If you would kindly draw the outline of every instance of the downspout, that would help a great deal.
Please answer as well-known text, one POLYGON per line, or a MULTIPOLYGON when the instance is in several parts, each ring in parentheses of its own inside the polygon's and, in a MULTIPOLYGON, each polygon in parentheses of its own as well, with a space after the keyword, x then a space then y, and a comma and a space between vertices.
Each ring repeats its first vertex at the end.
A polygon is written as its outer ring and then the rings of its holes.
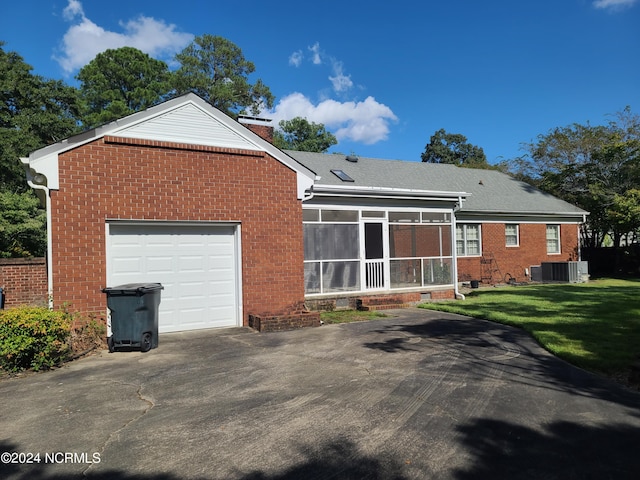
MULTIPOLYGON (((315 193, 314 195, 313 184, 309 189, 305 191, 305 195, 303 195, 302 201, 303 203, 310 200, 314 197, 315 193)), ((316 175, 314 181, 314 183, 320 180, 321 176, 316 175)))
POLYGON ((45 197, 46 220, 47 238, 47 253, 46 257, 47 269, 47 289, 48 305, 49 309, 53 309, 53 280, 52 257, 52 245, 51 241, 52 237, 51 206, 50 190, 44 183, 36 183, 36 180, 41 180, 42 182, 46 182, 46 177, 41 174, 33 174, 27 167, 27 183, 32 189, 42 191, 45 197))
POLYGON ((583 238, 582 237, 582 230, 581 226, 586 223, 587 219, 587 215, 583 214, 582 224, 577 225, 578 243, 578 260, 581 261, 582 259, 582 251, 581 247, 583 238))
POLYGON ((314 193, 312 189, 305 192, 306 196, 303 197, 302 201, 303 203, 314 198, 314 193))
POLYGON ((457 204, 454 208, 452 212, 452 229, 451 240, 452 244, 451 246, 452 250, 453 266, 454 294, 455 298, 460 300, 464 300, 467 298, 459 291, 458 272, 457 256, 456 241, 456 227, 457 221, 455 213, 461 208, 462 204, 462 197, 460 196, 457 204))

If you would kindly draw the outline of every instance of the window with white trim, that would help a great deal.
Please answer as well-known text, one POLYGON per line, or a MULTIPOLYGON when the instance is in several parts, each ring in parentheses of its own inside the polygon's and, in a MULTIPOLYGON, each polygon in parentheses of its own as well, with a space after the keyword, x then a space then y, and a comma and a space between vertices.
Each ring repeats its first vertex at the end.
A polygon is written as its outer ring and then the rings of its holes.
POLYGON ((546 234, 547 254, 561 254, 560 233, 560 225, 546 225, 546 234))
POLYGON ((458 256, 480 256, 482 251, 481 244, 481 230, 479 224, 456 224, 456 250, 458 256))
POLYGON ((505 238, 507 247, 515 247, 519 246, 519 224, 505 224, 505 238))

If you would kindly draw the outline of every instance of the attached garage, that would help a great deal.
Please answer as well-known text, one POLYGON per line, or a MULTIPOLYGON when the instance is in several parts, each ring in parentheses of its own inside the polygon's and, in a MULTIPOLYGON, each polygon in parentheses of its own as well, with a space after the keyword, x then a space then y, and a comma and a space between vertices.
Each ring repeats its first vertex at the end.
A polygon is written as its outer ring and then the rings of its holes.
POLYGON ((229 327, 242 325, 240 264, 239 225, 204 222, 187 223, 165 222, 114 222, 107 222, 107 286, 114 286, 132 283, 160 282, 164 287, 159 310, 159 333, 219 327, 229 327))
POLYGON ((134 283, 161 283, 164 287, 159 308, 159 329, 161 333, 217 327, 250 326, 280 319, 288 326, 309 320, 304 304, 302 204, 313 184, 316 174, 270 143, 271 126, 254 118, 232 119, 197 96, 190 93, 35 151, 23 160, 28 180, 47 208, 48 243, 47 265, 48 297, 50 308, 63 308, 104 321, 108 313, 104 288, 134 283))

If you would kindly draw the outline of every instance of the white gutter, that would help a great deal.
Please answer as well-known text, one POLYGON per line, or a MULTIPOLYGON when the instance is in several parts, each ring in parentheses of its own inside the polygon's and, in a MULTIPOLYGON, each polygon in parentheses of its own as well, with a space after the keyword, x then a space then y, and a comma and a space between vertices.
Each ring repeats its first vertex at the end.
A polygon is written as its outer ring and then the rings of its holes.
POLYGON ((27 183, 32 189, 42 191, 45 197, 47 240, 47 253, 46 257, 47 269, 47 287, 48 307, 53 310, 53 281, 52 258, 52 235, 51 206, 50 189, 46 186, 47 178, 43 174, 34 172, 29 166, 29 158, 19 158, 25 168, 27 176, 27 183))
POLYGON ((460 196, 457 206, 453 209, 452 220, 452 231, 451 240, 452 244, 451 246, 452 250, 453 266, 454 294, 455 298, 463 301, 467 298, 459 290, 457 256, 456 241, 455 237, 457 228, 456 227, 457 221, 455 213, 462 207, 463 198, 460 196))
POLYGON ((316 196, 326 195, 339 196, 355 196, 378 197, 393 197, 397 198, 442 200, 443 198, 448 199, 455 199, 459 200, 470 195, 466 192, 436 191, 384 187, 362 186, 336 185, 319 185, 317 184, 312 187, 316 196))

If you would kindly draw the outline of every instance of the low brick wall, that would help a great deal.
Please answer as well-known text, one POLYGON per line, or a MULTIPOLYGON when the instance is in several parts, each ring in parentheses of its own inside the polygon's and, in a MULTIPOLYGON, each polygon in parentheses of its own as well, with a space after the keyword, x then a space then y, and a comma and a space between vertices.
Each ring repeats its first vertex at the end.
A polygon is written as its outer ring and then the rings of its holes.
POLYGON ((12 258, 10 259, 0 259, 0 286, 3 290, 5 303, 3 307, 8 308, 24 305, 46 306, 48 304, 47 297, 47 268, 45 258, 12 258))
POLYGON ((318 298, 310 298, 306 299, 305 304, 306 308, 313 311, 331 311, 343 309, 360 310, 380 310, 398 308, 406 308, 424 302, 447 299, 455 299, 455 293, 453 289, 446 290, 437 290, 425 292, 410 292, 398 293, 365 295, 341 296, 318 298))
POLYGON ((307 327, 316 327, 320 326, 320 316, 319 312, 302 312, 298 313, 281 315, 265 315, 265 316, 249 314, 249 326, 254 329, 260 332, 267 332, 284 331, 307 327))

